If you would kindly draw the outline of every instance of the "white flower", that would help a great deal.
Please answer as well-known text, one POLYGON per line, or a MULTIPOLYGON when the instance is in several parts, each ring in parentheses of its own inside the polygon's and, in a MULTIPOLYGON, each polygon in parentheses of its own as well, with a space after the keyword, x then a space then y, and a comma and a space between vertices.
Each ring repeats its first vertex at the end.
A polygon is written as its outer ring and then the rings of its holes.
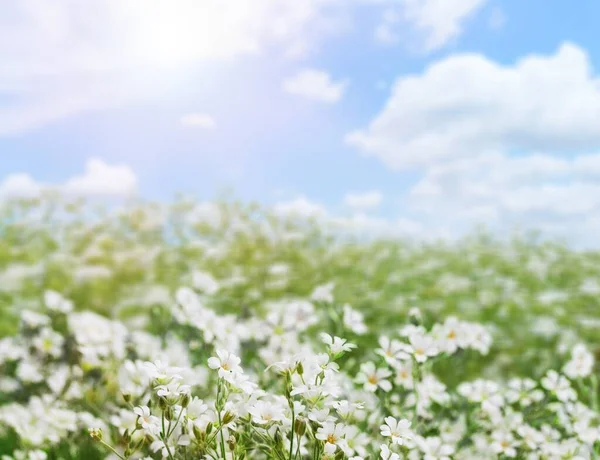
POLYGON ((352 403, 347 400, 341 400, 335 401, 332 405, 338 414, 342 419, 347 419, 353 416, 356 411, 364 410, 364 404, 360 403, 352 403))
POLYGON ((408 440, 412 439, 412 433, 410 429, 411 422, 404 419, 398 420, 393 417, 389 416, 384 419, 385 424, 380 426, 381 435, 385 437, 390 437, 393 443, 398 445, 402 445, 408 440))
POLYGON ((35 383, 40 382, 45 378, 41 372, 41 363, 31 358, 27 358, 19 362, 17 368, 16 372, 16 376, 22 381, 28 383, 35 383))
POLYGON ((466 346, 467 346, 479 352, 484 355, 487 355, 492 344, 492 337, 490 333, 482 326, 477 324, 470 324, 466 331, 467 335, 467 341, 466 346))
POLYGON ((319 319, 318 315, 315 313, 315 309, 313 304, 307 301, 299 300, 295 300, 285 303, 285 309, 282 313, 283 317, 284 327, 288 330, 304 331, 311 326, 318 323, 319 319))
POLYGON ((180 368, 171 366, 164 362, 160 360, 156 360, 155 362, 145 362, 144 365, 147 371, 150 378, 157 381, 160 384, 165 384, 170 382, 173 380, 181 380, 184 378, 179 373, 183 370, 180 368))
POLYGON ((168 449, 166 443, 161 440, 156 440, 152 443, 150 447, 153 452, 158 452, 160 449, 163 460, 170 457, 169 451, 172 452, 176 451, 176 446, 186 446, 190 444, 191 440, 188 435, 181 435, 177 440, 169 439, 168 444, 168 449))
POLYGON ((514 378, 509 381, 505 396, 509 403, 519 402, 521 406, 526 407, 532 404, 532 403, 541 401, 544 397, 544 393, 541 389, 536 389, 536 383, 534 380, 527 378, 522 379, 514 378))
POLYGON ((0 340, 0 365, 8 361, 14 361, 25 358, 27 355, 27 351, 25 347, 20 345, 17 341, 15 337, 6 337, 0 340))
POLYGON ((589 426, 588 421, 586 420, 577 421, 574 425, 574 430, 580 440, 589 446, 593 446, 600 438, 600 428, 596 427, 589 426))
POLYGON ((318 423, 321 424, 333 422, 336 421, 334 417, 330 416, 330 410, 327 408, 320 409, 314 408, 307 414, 309 419, 318 423))
POLYGON ((257 401, 254 405, 248 408, 248 412, 252 415, 252 420, 256 423, 262 425, 283 420, 285 416, 285 408, 278 404, 262 401, 257 401))
POLYGON ((144 431, 151 436, 155 436, 159 433, 161 429, 160 424, 160 420, 155 416, 151 415, 150 410, 147 406, 138 406, 133 409, 134 414, 138 417, 137 423, 141 426, 144 431))
POLYGON ((445 444, 441 438, 437 436, 428 437, 426 438, 419 436, 415 439, 416 444, 423 454, 423 460, 450 460, 450 456, 454 453, 454 446, 447 444, 445 444))
POLYGON ((434 339, 428 335, 414 334, 409 336, 410 344, 412 348, 412 352, 414 357, 417 362, 422 363, 426 361, 430 357, 436 356, 438 354, 438 350, 434 339))
POLYGON ((110 320, 90 311, 69 313, 68 318, 69 328, 74 335, 80 351, 83 355, 83 359, 86 364, 93 366, 100 366, 103 360, 109 356, 113 356, 118 359, 125 358, 126 344, 128 333, 127 328, 120 322, 110 320))
POLYGON ((214 370, 218 370, 218 376, 234 384, 236 374, 239 374, 243 372, 240 366, 240 358, 226 350, 219 349, 217 352, 217 357, 212 357, 208 359, 208 366, 214 370))
POLYGON ((410 359, 410 354, 412 350, 410 346, 395 339, 390 340, 387 336, 381 336, 379 339, 379 344, 381 348, 377 349, 376 353, 382 356, 388 364, 393 365, 399 360, 405 360, 410 359))
POLYGON ((346 455, 356 454, 357 456, 350 458, 361 459, 367 455, 367 447, 371 440, 369 436, 361 429, 354 425, 350 425, 346 427, 345 434, 345 440, 348 448, 348 452, 345 451, 346 455))
POLYGON ((380 456, 382 460, 400 460, 400 458, 399 454, 392 452, 386 444, 382 444, 380 447, 381 451, 380 452, 380 456))
POLYGON ((531 450, 536 450, 545 440, 544 435, 539 431, 528 425, 524 424, 524 425, 518 427, 516 431, 518 435, 522 438, 522 442, 531 450))
POLYGON ((159 385, 155 387, 158 396, 166 398, 172 401, 176 401, 180 396, 189 394, 191 390, 190 385, 182 385, 179 381, 175 380, 163 385, 159 385))
POLYGON ((364 317, 362 313, 354 309, 350 305, 346 304, 343 307, 343 322, 345 327, 356 334, 361 335, 366 333, 368 329, 364 322, 364 317))
POLYGON ((345 434, 345 426, 340 423, 336 424, 328 422, 324 424, 316 431, 315 437, 320 440, 325 442, 324 448, 326 453, 330 455, 334 454, 338 447, 345 446, 344 436, 345 434))
POLYGON ((195 271, 192 275, 192 283, 195 288, 204 293, 208 295, 213 295, 217 293, 220 288, 219 284, 211 274, 205 272, 199 271, 195 271))
POLYGON ((397 361, 391 365, 394 371, 394 383, 405 388, 409 389, 413 389, 413 374, 412 376, 413 365, 412 361, 397 361))
POLYGON ((543 387, 550 392, 554 393, 560 401, 564 402, 577 399, 577 395, 566 378, 551 369, 541 381, 543 387))
POLYGON ((187 407, 187 411, 186 416, 190 419, 195 419, 207 413, 208 407, 203 401, 204 400, 194 397, 189 403, 187 407))
POLYGON ((360 371, 356 377, 356 381, 363 384, 365 391, 375 392, 379 388, 386 392, 390 391, 392 389, 392 385, 388 379, 392 374, 390 370, 385 368, 377 369, 373 362, 369 362, 361 364, 360 371))
POLYGON ((457 392, 472 402, 477 402, 481 404, 483 409, 489 411, 493 411, 501 407, 504 403, 504 399, 500 393, 500 388, 495 382, 487 380, 479 379, 473 382, 460 384, 457 392))
POLYGON ((50 310, 55 311, 62 313, 70 313, 73 309, 73 303, 69 300, 62 296, 62 294, 52 290, 46 290, 44 293, 44 303, 46 307, 50 310))
POLYGON ((38 334, 32 341, 33 346, 41 353, 57 358, 61 355, 64 342, 64 338, 58 333, 48 327, 43 327, 38 334))
POLYGON ((508 457, 515 457, 517 453, 516 448, 518 444, 515 440, 513 436, 509 431, 501 430, 497 430, 491 433, 492 441, 490 447, 495 453, 504 455, 508 457))
POLYGON ((249 377, 241 372, 235 372, 230 374, 225 378, 232 386, 241 390, 247 394, 252 394, 257 388, 257 384, 251 381, 249 377))
POLYGON ((466 344, 465 333, 466 326, 453 317, 449 317, 442 325, 435 325, 432 331, 432 335, 437 339, 437 343, 441 351, 451 354, 455 353, 460 348, 464 348, 466 344))
POLYGON ((318 302, 332 303, 334 301, 333 294, 333 290, 336 285, 332 282, 322 285, 316 287, 311 295, 311 299, 318 302))
POLYGON ((21 320, 23 324, 27 327, 32 328, 37 328, 43 326, 50 325, 50 319, 49 317, 30 310, 23 310, 21 313, 21 320))
POLYGON ((594 364, 594 356, 587 350, 586 346, 582 344, 578 344, 573 348, 571 360, 565 365, 563 371, 570 379, 587 378, 592 372, 594 364))
POLYGON ((336 336, 334 337, 326 333, 321 333, 320 336, 322 341, 329 347, 331 354, 336 355, 341 354, 339 353, 349 352, 355 348, 356 348, 356 344, 348 343, 347 340, 336 336))
POLYGON ((27 452, 23 451, 15 451, 12 453, 13 457, 3 456, 2 457, 3 460, 12 460, 13 458, 16 460, 47 460, 47 455, 44 451, 40 450, 32 450, 27 452))

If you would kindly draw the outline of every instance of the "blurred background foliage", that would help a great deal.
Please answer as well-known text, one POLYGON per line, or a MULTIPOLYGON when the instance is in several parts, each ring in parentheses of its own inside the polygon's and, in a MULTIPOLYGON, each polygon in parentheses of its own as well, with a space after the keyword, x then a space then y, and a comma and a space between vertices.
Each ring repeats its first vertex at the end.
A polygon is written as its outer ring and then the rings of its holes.
POLYGON ((53 289, 73 300, 78 310, 89 310, 152 330, 160 329, 160 314, 172 306, 175 289, 193 284, 193 272, 209 272, 221 285, 210 306, 221 312, 242 314, 263 312, 266 302, 284 297, 308 297, 317 285, 334 282, 336 304, 347 303, 364 313, 370 332, 364 336, 348 337, 362 347, 374 347, 380 334, 394 334, 405 321, 410 307, 421 308, 426 322, 440 322, 453 315, 489 326, 495 343, 489 356, 462 356, 437 369, 449 385, 474 375, 541 375, 548 367, 560 365, 567 348, 581 339, 597 350, 600 319, 600 252, 571 250, 565 243, 546 241, 535 235, 523 235, 500 239, 480 230, 456 241, 417 242, 399 239, 376 239, 333 230, 325 223, 298 216, 279 216, 256 204, 234 201, 198 202, 180 197, 168 204, 134 202, 119 206, 67 200, 58 196, 46 196, 40 199, 5 202, 0 205, 0 337, 16 332, 21 309, 38 309, 44 290, 53 289))

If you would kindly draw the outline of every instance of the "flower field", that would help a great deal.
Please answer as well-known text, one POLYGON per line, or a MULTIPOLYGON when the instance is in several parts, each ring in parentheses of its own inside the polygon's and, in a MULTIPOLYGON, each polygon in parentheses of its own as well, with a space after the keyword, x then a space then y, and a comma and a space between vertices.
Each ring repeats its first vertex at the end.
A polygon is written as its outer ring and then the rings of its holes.
POLYGON ((0 203, 0 454, 2 459, 340 459, 595 459, 600 457, 600 414, 596 356, 600 349, 600 254, 524 235, 506 241, 479 232, 453 242, 423 242, 357 237, 301 216, 282 216, 260 206, 230 202, 197 202, 182 198, 170 204, 135 203, 104 208, 95 204, 48 197, 38 200, 0 203))

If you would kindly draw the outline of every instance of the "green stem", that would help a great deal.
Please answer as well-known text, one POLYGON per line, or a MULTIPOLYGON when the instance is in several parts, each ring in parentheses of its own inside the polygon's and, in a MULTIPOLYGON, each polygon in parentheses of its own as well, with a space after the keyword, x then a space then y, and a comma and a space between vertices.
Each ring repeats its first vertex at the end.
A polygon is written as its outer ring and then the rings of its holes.
POLYGON ((172 435, 180 421, 184 409, 182 406, 175 424, 172 428, 168 430, 167 437, 169 437, 172 435))
POLYGON ((418 384, 420 381, 421 374, 420 372, 419 363, 413 358, 413 389, 415 397, 415 405, 413 419, 413 429, 416 430, 418 421, 418 411, 419 401, 418 384))
POLYGON ((290 406, 292 414, 291 426, 290 441, 289 456, 289 460, 292 460, 293 455, 294 439, 294 434, 295 416, 294 405, 292 400, 290 398, 290 406))
POLYGON ((101 440, 101 444, 102 444, 109 449, 122 460, 126 460, 126 458, 120 454, 111 446, 105 442, 101 440))
POLYGON ((169 459, 173 459, 173 456, 168 445, 168 437, 165 437, 165 432, 166 434, 165 427, 165 423, 164 412, 163 410, 161 417, 162 433, 162 440, 165 447, 167 451, 169 458, 169 459))
POLYGON ((598 396, 598 380, 596 375, 592 373, 591 377, 592 395, 592 405, 593 409, 597 412, 599 411, 598 396))
POLYGON ((300 454, 301 441, 301 437, 299 434, 297 437, 297 444, 296 453, 294 457, 294 459, 298 458, 300 454))
POLYGON ((219 424, 221 433, 220 434, 220 447, 222 458, 226 460, 225 444, 223 432, 222 428, 223 428, 221 415, 221 411, 220 396, 222 383, 222 379, 219 379, 217 394, 217 402, 216 400, 217 407, 217 411, 219 424))

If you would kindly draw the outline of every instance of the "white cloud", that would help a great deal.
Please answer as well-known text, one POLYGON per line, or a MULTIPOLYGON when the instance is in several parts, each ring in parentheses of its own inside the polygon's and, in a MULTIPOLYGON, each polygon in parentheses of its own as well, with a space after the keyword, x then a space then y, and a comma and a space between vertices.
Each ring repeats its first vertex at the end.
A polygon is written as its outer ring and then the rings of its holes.
POLYGON ((600 154, 584 154, 569 158, 538 154, 515 157, 499 153, 490 153, 440 164, 429 168, 422 179, 410 190, 408 201, 413 208, 440 226, 468 229, 477 223, 487 223, 490 227, 504 230, 515 226, 541 230, 546 234, 558 235, 572 239, 576 235, 579 240, 593 236, 596 227, 586 234, 585 225, 600 222, 600 154))
POLYGON ((382 43, 395 43, 402 40, 401 30, 406 35, 407 25, 412 29, 405 40, 411 42, 417 41, 419 48, 427 52, 439 49, 446 45, 461 34, 466 20, 473 15, 484 5, 487 0, 401 0, 397 5, 388 7, 383 13, 380 22, 375 31, 375 38, 382 43))
MULTIPOLYGON (((431 167, 424 176, 411 190, 411 198, 425 200, 441 199, 454 202, 459 206, 476 204, 501 208, 505 211, 526 212, 540 210, 570 214, 581 212, 580 208, 588 199, 575 204, 571 199, 553 203, 551 198, 555 199, 557 194, 575 194, 582 189, 581 185, 586 184, 583 188, 593 185, 600 179, 600 154, 583 155, 572 158, 557 158, 549 155, 533 154, 527 156, 513 157, 498 153, 486 154, 467 159, 461 159, 431 167)), ((590 198, 600 204, 600 195, 590 198)))
POLYGON ((307 99, 329 103, 334 103, 340 100, 349 83, 345 80, 335 82, 327 72, 315 69, 303 69, 295 75, 284 80, 282 86, 283 90, 290 94, 307 98, 307 99))
POLYGON ((99 159, 91 159, 87 161, 84 173, 67 180, 65 184, 61 187, 62 191, 68 194, 87 196, 128 196, 134 194, 137 188, 137 176, 129 166, 125 165, 110 165, 99 159))
POLYGON ((598 148, 600 143, 600 81, 593 73, 587 56, 584 51, 573 45, 565 44, 552 56, 529 56, 512 65, 503 66, 477 54, 454 55, 430 65, 423 74, 398 78, 391 95, 380 114, 364 129, 349 134, 346 140, 368 154, 377 157, 394 169, 422 167, 457 158, 471 158, 484 152, 523 150, 539 150, 549 152, 598 148))
POLYGON ((377 191, 370 191, 362 193, 349 193, 344 197, 344 201, 346 205, 352 208, 359 209, 365 209, 374 208, 378 207, 381 203, 383 199, 381 192, 377 191))
POLYGON ((282 216, 293 216, 305 218, 321 218, 327 216, 327 210, 321 205, 310 201, 305 197, 301 196, 295 199, 287 201, 282 201, 275 204, 272 209, 275 214, 282 216))
POLYGON ((140 0, 89 0, 84 2, 23 0, 16 2, 3 1, 0 19, 0 94, 9 96, 0 106, 0 135, 21 132, 79 113, 152 97, 174 80, 163 76, 181 72, 199 62, 209 66, 216 61, 233 59, 239 56, 273 51, 296 56, 308 52, 325 36, 337 33, 346 25, 346 9, 339 0, 298 0, 290 3, 277 0, 230 0, 155 0, 151 2, 140 0))
POLYGON ((41 189, 40 185, 29 175, 24 173, 15 173, 7 176, 0 184, 0 197, 16 198, 19 197, 34 197, 40 194, 41 189))
POLYGON ((191 113, 183 116, 180 121, 184 127, 197 127, 210 130, 214 129, 216 127, 216 123, 213 117, 207 114, 199 113, 191 113))
POLYGON ((303 219, 317 219, 323 230, 333 232, 338 235, 361 236, 369 238, 378 237, 394 238, 403 237, 426 239, 448 236, 440 231, 431 230, 426 232, 422 224, 417 221, 403 217, 392 219, 356 211, 349 214, 341 214, 332 212, 321 204, 311 201, 302 195, 295 199, 276 203, 271 208, 276 215, 283 217, 293 217, 303 219))
POLYGON ((425 48, 434 48, 459 35, 465 20, 482 0, 254 0, 152 0, 87 0, 83 2, 68 0, 43 1, 39 0, 1 1, 2 5, 0 19, 0 94, 4 95, 0 109, 0 135, 23 132, 87 111, 102 109, 159 96, 178 80, 171 77, 201 64, 208 72, 216 61, 230 61, 242 56, 275 53, 290 57, 301 57, 315 50, 324 39, 348 31, 353 20, 366 9, 378 11, 397 5, 397 14, 424 36, 425 48))
POLYGON ((110 165, 99 159, 91 159, 87 161, 84 173, 72 177, 60 184, 52 184, 35 181, 29 174, 19 173, 10 175, 0 182, 0 198, 34 197, 47 190, 54 190, 70 196, 97 197, 123 197, 130 196, 136 193, 138 180, 136 175, 130 167, 125 165, 110 165))
POLYGON ((423 175, 402 199, 406 210, 426 228, 444 228, 456 235, 471 230, 475 224, 483 223, 502 233, 515 228, 541 230, 543 235, 564 237, 576 244, 596 243, 600 220, 600 152, 600 138, 600 79, 593 71, 585 52, 573 45, 564 44, 551 56, 528 56, 511 65, 501 65, 475 53, 451 56, 430 66, 421 74, 399 78, 382 110, 366 128, 347 135, 347 141, 396 170, 414 169, 423 175))

